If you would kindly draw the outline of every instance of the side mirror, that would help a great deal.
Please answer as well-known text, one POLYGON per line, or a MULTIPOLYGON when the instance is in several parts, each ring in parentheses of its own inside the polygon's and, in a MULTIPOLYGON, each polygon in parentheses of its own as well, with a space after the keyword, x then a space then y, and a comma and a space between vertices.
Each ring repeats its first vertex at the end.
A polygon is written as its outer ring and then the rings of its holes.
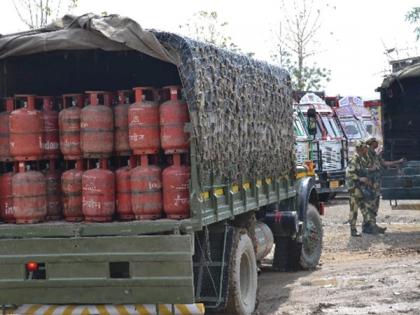
POLYGON ((309 108, 307 112, 307 130, 309 135, 314 136, 316 135, 317 131, 317 123, 316 114, 316 110, 312 108, 309 108))

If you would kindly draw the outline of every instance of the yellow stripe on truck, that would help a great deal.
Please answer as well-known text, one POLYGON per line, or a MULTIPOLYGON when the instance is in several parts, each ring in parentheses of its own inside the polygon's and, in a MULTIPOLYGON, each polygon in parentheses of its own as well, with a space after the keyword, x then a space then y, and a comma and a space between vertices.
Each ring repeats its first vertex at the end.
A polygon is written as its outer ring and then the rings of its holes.
POLYGON ((130 315, 130 314, 127 310, 124 305, 117 305, 115 306, 118 312, 118 314, 123 315, 130 315))
POLYGON ((159 307, 159 314, 166 315, 172 315, 171 305, 166 305, 160 304, 159 307))
POLYGON ((145 305, 136 305, 136 308, 138 312, 138 314, 143 315, 151 315, 152 313, 148 311, 148 310, 145 305))
POLYGON ((110 314, 107 309, 107 306, 103 305, 99 305, 98 304, 97 309, 100 315, 110 315, 110 314))
POLYGON ((7 311, 6 314, 15 315, 117 315, 181 315, 205 315, 205 308, 203 304, 177 304, 172 306, 171 304, 158 304, 160 305, 150 304, 122 305, 51 305, 27 304, 19 307, 13 310, 7 311))
POLYGON ((33 305, 29 306, 29 307, 26 312, 27 315, 33 315, 37 313, 35 312, 43 306, 41 305, 33 305))
POLYGON ((73 311, 76 307, 76 305, 71 305, 67 306, 62 314, 65 315, 72 315, 73 311))
POLYGON ((190 311, 187 306, 183 305, 175 305, 176 313, 177 315, 180 314, 184 315, 186 314, 190 315, 191 314, 190 311))
POLYGON ((56 305, 53 305, 51 306, 50 306, 46 312, 43 314, 48 315, 53 315, 54 311, 60 306, 56 305))

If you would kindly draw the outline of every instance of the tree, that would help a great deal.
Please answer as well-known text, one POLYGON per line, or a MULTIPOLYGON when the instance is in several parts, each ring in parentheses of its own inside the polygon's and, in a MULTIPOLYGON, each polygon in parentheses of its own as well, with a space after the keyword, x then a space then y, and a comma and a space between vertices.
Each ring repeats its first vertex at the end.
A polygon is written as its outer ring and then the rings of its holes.
POLYGON ((420 7, 415 7, 408 11, 405 17, 407 22, 408 21, 411 24, 415 25, 415 27, 414 31, 416 35, 416 39, 419 40, 420 38, 420 7))
MULTIPOLYGON (((221 22, 216 11, 199 11, 192 16, 185 24, 179 25, 180 32, 185 35, 197 40, 206 42, 237 53, 243 53, 241 49, 236 45, 228 34, 227 30, 228 22, 221 22)), ((245 53, 249 56, 253 56, 253 53, 245 53)))
POLYGON ((308 63, 320 52, 317 47, 317 36, 322 25, 321 21, 322 9, 315 7, 314 0, 294 0, 291 6, 291 1, 287 1, 287 6, 284 0, 281 3, 281 11, 284 15, 281 19, 278 30, 275 34, 276 44, 275 51, 272 56, 272 59, 281 66, 287 69, 291 75, 293 88, 297 90, 319 90, 325 81, 328 82, 330 77, 330 70, 324 67, 321 67, 315 62, 308 63))
POLYGON ((61 13, 64 7, 66 11, 70 11, 75 8, 78 4, 78 0, 12 0, 17 13, 21 21, 31 29, 35 29, 40 28, 46 26, 50 22, 50 18, 58 18, 61 13))

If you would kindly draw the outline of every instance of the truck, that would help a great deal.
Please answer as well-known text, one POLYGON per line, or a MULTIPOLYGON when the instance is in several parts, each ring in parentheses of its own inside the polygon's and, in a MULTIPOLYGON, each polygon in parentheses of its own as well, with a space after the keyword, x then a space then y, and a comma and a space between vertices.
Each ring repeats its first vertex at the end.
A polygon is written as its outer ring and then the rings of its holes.
POLYGON ((364 108, 360 109, 356 107, 356 105, 349 104, 343 105, 334 108, 334 111, 337 116, 340 123, 343 131, 348 143, 348 155, 350 159, 355 152, 355 145, 358 140, 367 139, 370 135, 366 129, 366 126, 363 122, 363 116, 358 115, 364 108))
POLYGON ((191 169, 189 188, 190 216, 185 219, 138 220, 125 222, 91 223, 46 222, 35 224, 0 224, 0 304, 4 307, 15 307, 14 314, 66 313, 76 310, 82 314, 107 314, 110 306, 115 313, 127 314, 129 308, 136 314, 188 314, 185 310, 195 304, 199 309, 222 314, 250 315, 256 308, 259 263, 273 248, 272 270, 313 269, 318 265, 322 250, 323 229, 320 216, 323 211, 315 186, 315 180, 306 174, 306 168, 296 166, 294 152, 292 92, 288 73, 283 69, 197 41, 166 32, 144 30, 132 19, 116 15, 104 16, 88 14, 77 17, 68 15, 42 29, 0 37, 0 97, 20 94, 59 95, 92 89, 113 90, 144 86, 182 85, 184 98, 187 102, 190 121, 184 127, 190 134, 189 160, 191 169))
POLYGON ((311 92, 303 96, 298 105, 299 109, 303 114, 307 124, 308 118, 308 111, 314 111, 316 120, 316 132, 311 141, 311 145, 312 157, 315 167, 317 187, 318 192, 322 201, 327 201, 332 198, 334 198, 337 193, 346 191, 345 182, 345 170, 347 166, 348 153, 347 141, 339 124, 336 116, 331 108, 319 97, 311 92))
POLYGON ((381 96, 382 108, 383 150, 383 156, 385 160, 396 160, 404 157, 409 161, 400 168, 391 168, 383 171, 381 185, 382 199, 391 201, 389 202, 396 206, 399 200, 416 200, 420 199, 420 149, 419 145, 420 133, 420 118, 419 114, 420 95, 418 87, 420 80, 420 64, 415 64, 403 68, 385 78, 378 90, 381 96))
POLYGON ((296 163, 299 165, 305 165, 305 161, 309 161, 312 159, 312 155, 310 143, 310 139, 303 114, 297 106, 294 106, 294 110, 293 114, 294 122, 293 124, 294 128, 294 132, 296 140, 295 145, 296 163))

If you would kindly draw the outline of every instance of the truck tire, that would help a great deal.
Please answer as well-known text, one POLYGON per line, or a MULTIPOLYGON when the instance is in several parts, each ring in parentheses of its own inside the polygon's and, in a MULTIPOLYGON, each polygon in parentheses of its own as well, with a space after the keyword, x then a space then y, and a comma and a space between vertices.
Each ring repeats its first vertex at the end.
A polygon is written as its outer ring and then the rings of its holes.
POLYGON ((240 234, 238 237, 237 246, 234 246, 230 262, 229 279, 229 286, 227 306, 225 314, 240 315, 250 315, 255 310, 257 295, 257 266, 253 244, 250 238, 247 234, 240 234))
POLYGON ((315 206, 309 203, 308 205, 306 216, 306 220, 304 223, 304 230, 302 238, 302 243, 292 240, 290 246, 291 253, 290 257, 292 261, 288 264, 299 267, 304 270, 314 269, 319 263, 322 251, 323 233, 322 221, 318 212, 315 206))

